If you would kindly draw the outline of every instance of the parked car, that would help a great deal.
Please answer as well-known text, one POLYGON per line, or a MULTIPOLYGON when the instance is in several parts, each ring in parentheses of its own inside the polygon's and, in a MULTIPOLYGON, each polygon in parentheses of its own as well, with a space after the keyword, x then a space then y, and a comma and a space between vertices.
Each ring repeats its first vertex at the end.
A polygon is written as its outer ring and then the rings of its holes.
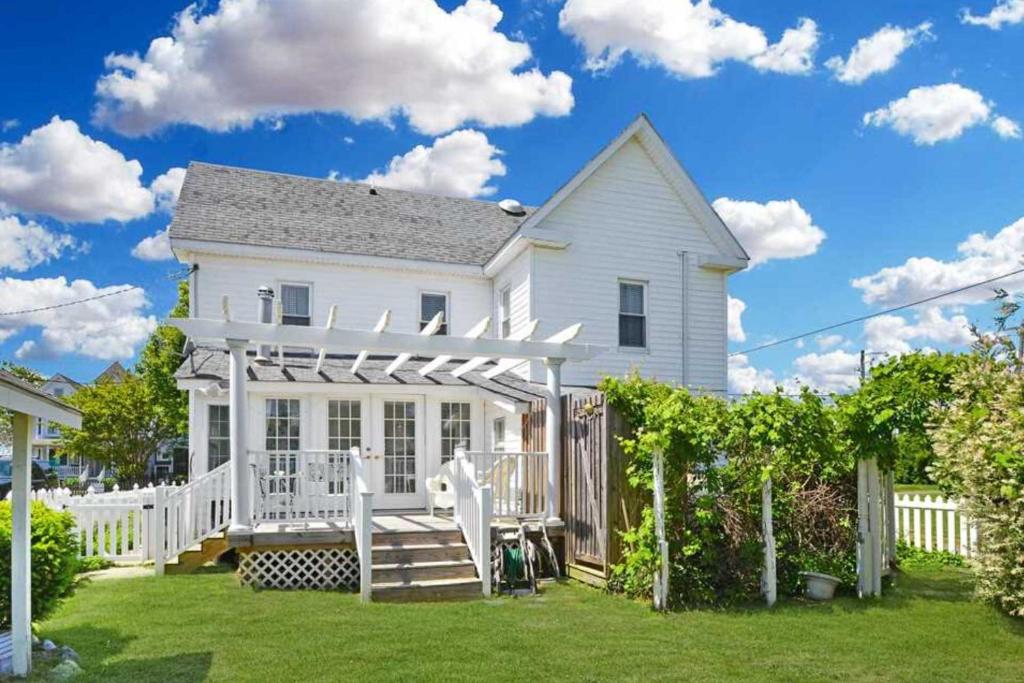
MULTIPOLYGON (((0 498, 5 498, 10 491, 12 486, 12 460, 0 460, 0 498)), ((47 488, 49 482, 47 472, 38 463, 33 461, 31 464, 32 470, 31 478, 32 476, 31 486, 32 490, 47 488)))

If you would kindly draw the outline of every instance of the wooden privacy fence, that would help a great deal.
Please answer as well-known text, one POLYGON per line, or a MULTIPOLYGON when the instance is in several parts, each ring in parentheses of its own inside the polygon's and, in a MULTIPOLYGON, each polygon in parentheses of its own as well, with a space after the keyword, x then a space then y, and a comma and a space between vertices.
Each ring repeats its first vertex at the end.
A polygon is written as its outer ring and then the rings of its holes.
POLYGON ((895 504, 896 537, 908 545, 926 551, 945 551, 967 557, 974 556, 978 545, 978 534, 977 525, 962 512, 956 500, 935 496, 915 494, 898 494, 894 496, 895 504))

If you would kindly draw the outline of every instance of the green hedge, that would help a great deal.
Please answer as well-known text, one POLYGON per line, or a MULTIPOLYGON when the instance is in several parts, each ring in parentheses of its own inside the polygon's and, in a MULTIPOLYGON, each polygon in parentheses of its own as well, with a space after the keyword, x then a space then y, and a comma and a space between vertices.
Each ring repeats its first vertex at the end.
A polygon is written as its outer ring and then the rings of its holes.
MULTIPOLYGON (((59 512, 51 509, 41 502, 32 502, 31 515, 32 619, 37 620, 43 618, 53 610, 61 599, 71 592, 78 563, 78 544, 73 532, 74 521, 70 512, 59 512)), ((7 500, 0 503, 0 629, 9 629, 11 620, 11 540, 12 526, 11 505, 7 500)))

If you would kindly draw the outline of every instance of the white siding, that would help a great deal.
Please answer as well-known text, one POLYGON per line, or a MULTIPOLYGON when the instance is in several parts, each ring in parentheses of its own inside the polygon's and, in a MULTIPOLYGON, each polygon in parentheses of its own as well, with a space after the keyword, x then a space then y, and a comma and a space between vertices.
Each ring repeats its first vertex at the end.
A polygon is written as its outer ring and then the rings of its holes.
MULTIPOLYGON (((496 337, 500 336, 500 298, 502 290, 506 287, 510 288, 511 310, 511 333, 514 334, 526 326, 531 320, 531 284, 532 248, 528 248, 517 256, 494 278, 492 314, 492 334, 496 337)), ((525 363, 512 371, 524 377, 528 375, 529 365, 525 363)))
POLYGON ((202 255, 195 260, 199 263, 197 317, 220 318, 221 296, 228 295, 233 317, 242 320, 256 320, 258 308, 257 288, 267 284, 279 292, 281 282, 312 283, 312 325, 324 326, 331 304, 338 305, 337 327, 371 328, 386 308, 392 311, 390 330, 400 332, 416 332, 419 328, 419 294, 423 291, 446 292, 449 297, 449 330, 452 335, 461 335, 488 314, 491 291, 490 281, 482 276, 474 277, 328 264, 202 255))
MULTIPOLYGON (((535 248, 533 271, 533 315, 542 322, 536 338, 544 338, 570 322, 582 321, 584 328, 580 341, 609 347, 608 352, 588 362, 566 364, 563 368, 563 384, 593 385, 605 374, 621 375, 636 367, 647 376, 717 390, 725 389, 726 275, 697 267, 697 255, 719 252, 695 218, 637 141, 628 142, 543 221, 540 228, 551 228, 571 243, 565 250, 535 248), (647 350, 618 349, 618 284, 621 278, 647 282, 647 350), (690 366, 688 379, 683 376, 683 269, 681 252, 689 252, 690 347, 685 354, 690 366)), ((531 378, 543 382, 542 367, 534 363, 531 378)))

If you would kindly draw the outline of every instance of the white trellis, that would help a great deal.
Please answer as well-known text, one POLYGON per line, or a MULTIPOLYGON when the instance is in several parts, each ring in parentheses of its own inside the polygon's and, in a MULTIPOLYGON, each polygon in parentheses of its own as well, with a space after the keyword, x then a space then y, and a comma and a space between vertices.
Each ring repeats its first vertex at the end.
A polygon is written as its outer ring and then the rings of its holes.
POLYGON ((327 590, 343 588, 358 590, 360 585, 360 567, 358 555, 354 549, 345 547, 318 547, 283 550, 257 550, 240 553, 238 574, 241 584, 262 588, 291 589, 318 589, 327 590))

